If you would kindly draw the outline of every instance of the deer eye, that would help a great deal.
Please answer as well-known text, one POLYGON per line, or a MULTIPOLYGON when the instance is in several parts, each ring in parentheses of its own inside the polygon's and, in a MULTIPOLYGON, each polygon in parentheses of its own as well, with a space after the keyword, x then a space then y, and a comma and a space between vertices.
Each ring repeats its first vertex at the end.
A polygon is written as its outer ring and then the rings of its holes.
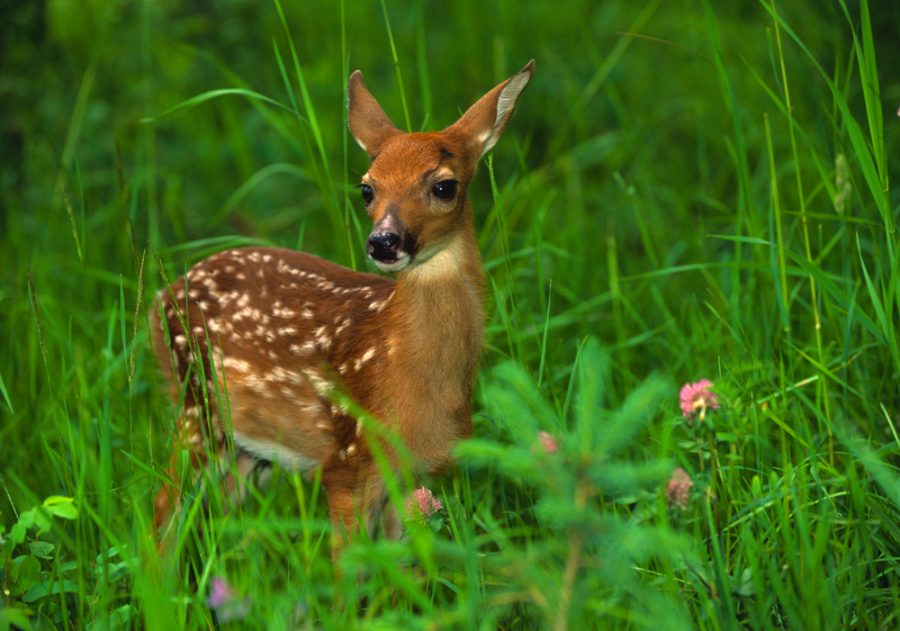
POLYGON ((360 184, 362 198, 366 205, 370 204, 374 197, 374 191, 370 185, 366 184, 360 184))
POLYGON ((457 190, 457 181, 453 180, 442 180, 433 185, 432 193, 438 198, 444 200, 452 199, 455 195, 457 190))

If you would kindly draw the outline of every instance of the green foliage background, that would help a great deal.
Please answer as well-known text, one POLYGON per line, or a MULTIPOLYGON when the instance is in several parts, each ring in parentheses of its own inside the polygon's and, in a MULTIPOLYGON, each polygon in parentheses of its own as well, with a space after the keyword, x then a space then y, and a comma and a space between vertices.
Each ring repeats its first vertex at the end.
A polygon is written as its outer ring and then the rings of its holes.
POLYGON ((3 4, 0 28, 0 535, 0 627, 206 627, 212 618, 205 597, 213 576, 228 577, 240 599, 241 625, 277 628, 597 628, 636 627, 882 629, 897 627, 900 392, 898 197, 889 182, 897 177, 900 7, 896 2, 627 2, 325 2, 50 0, 3 4), (318 486, 282 471, 241 510, 223 517, 192 511, 179 537, 178 559, 157 558, 150 534, 150 512, 174 417, 148 347, 147 308, 153 292, 201 257, 232 244, 259 242, 303 249, 361 269, 366 223, 354 186, 367 164, 345 129, 345 78, 357 67, 396 124, 409 130, 443 128, 480 95, 533 57, 538 69, 504 135, 471 189, 489 281, 487 345, 476 395, 475 437, 459 448, 459 469, 430 483, 447 507, 433 527, 413 527, 406 542, 363 542, 348 553, 341 576, 330 568, 326 514, 318 486), (705 377, 713 380, 723 406, 690 425, 679 415, 678 387, 705 377), (677 465, 693 476, 692 498, 684 511, 666 505, 665 483, 677 465), (541 449, 540 430, 559 440, 555 455, 541 449))

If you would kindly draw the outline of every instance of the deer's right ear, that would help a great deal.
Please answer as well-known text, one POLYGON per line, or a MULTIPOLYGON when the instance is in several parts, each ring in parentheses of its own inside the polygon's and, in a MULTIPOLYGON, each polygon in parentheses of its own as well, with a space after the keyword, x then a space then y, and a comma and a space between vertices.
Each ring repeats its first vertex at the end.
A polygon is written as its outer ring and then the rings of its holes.
POLYGON ((460 119, 445 131, 455 134, 463 138, 472 151, 473 158, 478 159, 493 147, 502 133, 514 109, 522 91, 531 79, 536 63, 531 59, 519 72, 495 87, 470 107, 460 119))
POLYGON ((349 102, 348 113, 349 128, 357 143, 373 158, 378 154, 383 143, 389 138, 402 132, 396 128, 378 103, 365 86, 361 72, 357 70, 351 74, 348 85, 348 98, 349 102))

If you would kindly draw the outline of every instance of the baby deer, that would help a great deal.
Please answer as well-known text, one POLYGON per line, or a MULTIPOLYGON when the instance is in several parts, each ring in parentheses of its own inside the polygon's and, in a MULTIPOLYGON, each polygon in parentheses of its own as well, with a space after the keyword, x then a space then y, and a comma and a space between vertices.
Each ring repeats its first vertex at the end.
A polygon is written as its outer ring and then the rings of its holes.
MULTIPOLYGON (((205 259, 158 295, 153 324, 154 350, 173 387, 176 403, 182 401, 169 477, 156 500, 156 527, 166 525, 178 506, 180 492, 177 469, 181 449, 187 449, 195 475, 208 466, 220 474, 223 494, 240 498, 244 477, 256 467, 273 463, 307 472, 319 467, 333 526, 334 557, 362 521, 371 530, 388 502, 381 470, 372 454, 376 444, 391 464, 398 461, 389 443, 377 439, 349 408, 360 409, 405 443, 417 471, 433 472, 449 462, 453 442, 470 434, 472 384, 482 345, 482 270, 467 189, 480 158, 496 144, 535 68, 533 61, 478 100, 457 122, 440 132, 404 133, 395 127, 364 84, 359 70, 349 78, 349 124, 352 134, 372 160, 360 183, 362 198, 374 226, 368 238, 368 254, 380 270, 397 273, 396 280, 348 269, 308 254, 283 249, 259 247, 228 250, 205 259)), ((399 521, 386 513, 384 526, 390 536, 399 536, 399 521)))

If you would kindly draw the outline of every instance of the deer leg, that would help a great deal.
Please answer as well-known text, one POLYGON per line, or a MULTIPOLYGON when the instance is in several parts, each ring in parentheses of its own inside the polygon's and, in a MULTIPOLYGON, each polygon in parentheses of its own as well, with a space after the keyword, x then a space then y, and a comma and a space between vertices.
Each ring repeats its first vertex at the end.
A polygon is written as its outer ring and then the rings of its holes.
POLYGON ((328 486, 326 490, 330 519, 332 527, 331 539, 332 547, 332 560, 336 565, 345 547, 353 540, 358 529, 358 522, 356 505, 352 488, 328 486))
POLYGON ((198 424, 190 419, 190 415, 183 411, 178 423, 173 442, 168 464, 165 469, 165 479, 155 501, 154 522, 157 529, 164 527, 180 509, 181 501, 181 495, 184 485, 181 481, 180 466, 183 450, 187 450, 191 468, 196 471, 205 465, 206 457, 201 448, 202 440, 198 424))
POLYGON ((330 519, 332 526, 332 554, 334 562, 338 560, 346 546, 352 543, 362 527, 373 537, 384 508, 387 498, 383 481, 376 465, 372 464, 358 472, 341 471, 340 477, 331 471, 331 479, 323 480, 328 501, 330 519))
POLYGON ((268 469, 270 462, 259 459, 244 450, 238 449, 233 464, 222 458, 220 462, 224 469, 222 473, 222 490, 223 506, 226 512, 233 509, 243 503, 247 493, 247 482, 253 473, 264 468, 268 469))
MULTIPOLYGON (((157 529, 165 527, 181 509, 181 498, 186 487, 195 487, 202 482, 202 478, 206 475, 213 480, 219 480, 220 484, 212 483, 211 488, 220 493, 221 504, 223 512, 228 512, 243 502, 247 492, 247 481, 253 472, 269 466, 267 461, 258 459, 244 450, 238 449, 232 462, 227 456, 228 452, 223 445, 219 445, 216 453, 211 453, 203 450, 201 441, 186 435, 190 428, 182 429, 180 438, 176 440, 166 471, 166 479, 155 500, 155 525, 157 529), (188 476, 190 481, 185 481, 180 472, 182 456, 186 448, 191 470, 188 476)), ((204 513, 209 513, 209 496, 203 499, 204 513)), ((162 540, 160 548, 164 547, 162 540)))
POLYGON ((382 528, 385 537, 392 541, 398 541, 403 538, 404 530, 402 517, 394 504, 388 501, 384 507, 382 515, 382 528))

